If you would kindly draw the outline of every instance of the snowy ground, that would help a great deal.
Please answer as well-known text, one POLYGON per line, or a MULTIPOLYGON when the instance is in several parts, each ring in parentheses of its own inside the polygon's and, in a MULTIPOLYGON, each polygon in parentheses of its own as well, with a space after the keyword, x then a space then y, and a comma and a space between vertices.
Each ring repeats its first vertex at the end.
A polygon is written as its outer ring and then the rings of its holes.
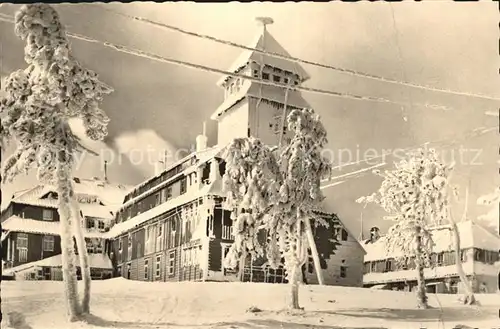
POLYGON ((486 329, 498 324, 498 311, 500 307, 500 294, 478 295, 481 307, 466 307, 456 302, 457 295, 429 295, 429 302, 435 308, 428 310, 415 309, 415 296, 411 293, 407 293, 356 288, 301 286, 301 306, 305 307, 305 313, 291 314, 282 310, 285 306, 288 289, 287 285, 238 283, 151 283, 128 281, 122 278, 93 282, 92 301, 91 305, 93 316, 89 318, 88 323, 77 323, 69 324, 65 322, 61 282, 2 282, 2 311, 5 317, 11 311, 20 312, 25 315, 28 326, 24 329, 123 328, 215 328, 219 329, 240 328, 298 328, 326 328, 373 329, 377 328, 412 329, 426 328, 439 329, 452 328, 457 324, 486 329), (253 313, 246 312, 252 305, 260 308, 263 312, 253 313))

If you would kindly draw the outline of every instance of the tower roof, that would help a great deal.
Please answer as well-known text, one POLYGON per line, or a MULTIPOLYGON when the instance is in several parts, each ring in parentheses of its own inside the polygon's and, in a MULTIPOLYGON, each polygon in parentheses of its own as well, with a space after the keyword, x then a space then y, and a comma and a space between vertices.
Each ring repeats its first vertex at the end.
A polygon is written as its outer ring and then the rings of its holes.
MULTIPOLYGON (((298 75, 302 81, 308 80, 310 77, 306 71, 298 63, 288 60, 267 55, 254 51, 248 50, 244 50, 237 59, 231 66, 229 70, 231 72, 236 72, 250 62, 254 62, 278 68, 282 70, 291 72, 298 75)), ((248 46, 249 48, 260 49, 269 53, 274 53, 289 57, 292 57, 264 26, 256 36, 253 42, 248 46)), ((224 75, 216 84, 220 87, 229 77, 224 75)))

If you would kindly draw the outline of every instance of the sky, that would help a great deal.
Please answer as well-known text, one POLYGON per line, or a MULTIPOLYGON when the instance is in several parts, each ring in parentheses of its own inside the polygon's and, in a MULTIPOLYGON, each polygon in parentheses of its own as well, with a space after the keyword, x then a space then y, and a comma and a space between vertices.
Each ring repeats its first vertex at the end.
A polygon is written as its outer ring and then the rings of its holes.
MULTIPOLYGON (((68 31, 177 59, 225 70, 229 68, 242 50, 173 32, 113 14, 110 10, 139 16, 242 44, 250 43, 259 29, 254 18, 258 16, 271 16, 275 23, 267 28, 292 56, 422 85, 500 97, 498 74, 499 67, 496 5, 492 2, 464 3, 438 1, 389 4, 384 2, 331 3, 233 3, 201 4, 182 2, 171 3, 89 4, 73 4, 55 5, 68 31)), ((104 143, 94 143, 93 147, 100 151, 102 157, 85 156, 75 174, 84 177, 103 176, 103 159, 109 162, 108 179, 125 184, 137 184, 155 172, 162 152, 166 149, 171 155, 177 150, 189 150, 206 121, 210 144, 216 143, 216 124, 208 118, 223 100, 223 91, 215 84, 220 75, 167 64, 118 52, 100 45, 71 39, 73 52, 83 65, 97 72, 102 80, 116 90, 104 100, 102 107, 111 119, 108 136, 104 143), (151 161, 137 161, 133 155, 151 153, 151 161)), ((304 65, 311 78, 304 86, 360 95, 379 97, 409 103, 408 107, 304 93, 304 97, 321 116, 328 133, 329 149, 336 151, 342 149, 363 151, 401 148, 441 139, 455 139, 474 127, 498 125, 498 118, 484 115, 486 111, 498 111, 498 102, 408 88, 344 74, 332 70, 304 65), (442 109, 427 108, 421 104, 438 104, 442 109)), ((471 201, 499 186, 497 133, 493 132, 480 137, 467 139, 454 148, 441 150, 450 159, 460 148, 468 150, 468 160, 458 164, 454 181, 463 190, 469 185, 471 201)), ((353 201, 359 197, 374 192, 381 182, 370 174, 364 176, 324 190, 326 210, 337 212, 351 231, 358 233, 361 227, 359 218, 362 210, 364 231, 375 225, 385 229, 390 223, 380 221, 383 214, 375 205, 363 209, 353 201)), ((22 41, 15 37, 12 24, 0 22, 1 64, 2 77, 17 69, 25 67, 22 41)), ((34 176, 30 174, 2 187, 2 192, 6 197, 16 190, 24 189, 36 183, 34 176)), ((471 202, 469 211, 471 218, 487 211, 471 202)), ((20 6, 5 4, 0 9, 2 13, 13 14, 20 6)), ((75 122, 75 132, 82 134, 81 127, 75 122)), ((4 152, 3 158, 12 151, 12 147, 4 152)), ((457 204, 457 215, 463 205, 457 204)), ((349 172, 350 168, 344 168, 341 173, 349 172)))

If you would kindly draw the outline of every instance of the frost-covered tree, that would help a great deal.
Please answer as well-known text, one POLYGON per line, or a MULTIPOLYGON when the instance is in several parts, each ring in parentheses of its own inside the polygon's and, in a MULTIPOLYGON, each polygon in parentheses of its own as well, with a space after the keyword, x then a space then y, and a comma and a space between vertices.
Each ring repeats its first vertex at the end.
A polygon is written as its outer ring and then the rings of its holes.
MULTIPOLYGON (((456 199, 458 199, 458 189, 455 187, 451 187, 450 184, 446 183, 442 193, 437 197, 438 203, 442 202, 446 208, 447 213, 446 213, 451 229, 453 236, 455 261, 457 272, 464 288, 464 298, 462 299, 463 303, 471 305, 476 304, 476 300, 472 289, 471 284, 468 280, 462 265, 461 244, 460 236, 457 224, 452 213, 451 205, 448 199, 449 192, 446 190, 451 188, 452 192, 456 199)), ((462 221, 466 220, 468 207, 468 188, 465 195, 465 209, 462 216, 462 221)), ((449 182, 451 177, 445 177, 446 181, 449 182)))
POLYGON ((372 202, 381 206, 390 215, 385 218, 397 221, 388 231, 386 238, 386 252, 404 255, 399 261, 405 262, 410 259, 414 259, 417 272, 417 291, 418 307, 423 308, 428 308, 425 286, 424 268, 430 266, 430 256, 434 245, 429 227, 443 222, 448 216, 448 207, 445 192, 447 185, 447 177, 452 168, 441 163, 435 151, 421 149, 410 155, 408 160, 403 160, 395 164, 395 169, 384 173, 376 170, 375 173, 384 178, 379 191, 367 197, 362 197, 356 201, 360 203, 372 202))
MULTIPOLYGON (((284 147, 279 156, 278 163, 280 167, 281 177, 280 187, 266 224, 268 232, 267 255, 271 265, 276 266, 281 259, 285 259, 285 268, 290 288, 290 309, 300 309, 299 302, 299 285, 303 280, 301 270, 307 259, 307 248, 312 249, 313 255, 318 256, 312 230, 311 219, 315 219, 313 225, 327 225, 324 219, 314 213, 319 209, 324 198, 320 188, 321 179, 331 170, 329 163, 322 156, 322 151, 327 143, 327 133, 318 116, 312 109, 294 110, 287 116, 287 124, 292 136, 290 143, 284 147)), ((316 259, 315 264, 319 264, 319 259, 316 259)), ((322 268, 315 268, 319 273, 322 268)))
POLYGON ((253 138, 241 138, 234 140, 228 147, 226 159, 226 171, 223 177, 223 192, 226 196, 225 208, 231 211, 235 236, 235 240, 229 251, 225 261, 225 267, 235 269, 238 265, 240 280, 243 280, 243 273, 248 253, 253 259, 264 255, 264 250, 258 234, 262 232, 264 218, 272 202, 271 196, 275 195, 274 191, 279 180, 279 169, 274 155, 268 147, 262 144, 260 140, 253 138))
POLYGON ((8 77, 5 88, 5 95, 0 102, 0 110, 4 118, 1 123, 2 141, 16 140, 17 149, 5 162, 3 173, 5 180, 12 181, 19 173, 26 173, 32 168, 37 168, 37 177, 40 182, 57 186, 58 192, 58 201, 61 225, 62 268, 70 320, 76 320, 80 314, 89 312, 90 294, 90 272, 86 247, 82 231, 83 221, 79 216, 72 183, 72 173, 75 155, 85 150, 80 141, 72 132, 68 123, 73 117, 82 119, 88 137, 94 140, 102 140, 107 132, 108 116, 97 106, 104 96, 113 90, 99 80, 96 73, 85 68, 71 55, 69 42, 56 10, 46 4, 31 4, 23 6, 15 15, 15 34, 26 42, 25 50, 25 60, 29 66, 25 69, 14 72, 8 77), (84 295, 81 306, 78 300, 73 234, 76 239, 84 284, 84 295))

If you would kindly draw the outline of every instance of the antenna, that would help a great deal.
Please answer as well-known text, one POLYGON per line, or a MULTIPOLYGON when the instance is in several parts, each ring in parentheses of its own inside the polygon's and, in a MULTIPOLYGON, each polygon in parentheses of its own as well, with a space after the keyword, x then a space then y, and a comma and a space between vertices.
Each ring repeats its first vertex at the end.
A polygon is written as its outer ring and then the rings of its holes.
POLYGON ((107 182, 108 182, 107 173, 107 162, 105 159, 104 164, 104 181, 107 182))

